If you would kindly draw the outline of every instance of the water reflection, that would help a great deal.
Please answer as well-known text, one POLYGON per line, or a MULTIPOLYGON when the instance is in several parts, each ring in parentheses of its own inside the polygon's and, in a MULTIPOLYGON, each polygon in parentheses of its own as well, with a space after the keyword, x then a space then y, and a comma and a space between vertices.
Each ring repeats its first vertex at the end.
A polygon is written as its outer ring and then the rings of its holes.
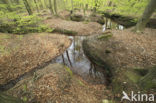
POLYGON ((106 18, 104 18, 105 22, 104 26, 103 24, 103 29, 102 30, 103 32, 109 29, 113 29, 122 30, 124 29, 124 26, 121 25, 114 22, 110 19, 106 18))
MULTIPOLYGON (((75 73, 83 77, 86 77, 87 75, 87 78, 91 76, 92 77, 96 78, 95 82, 96 80, 97 82, 99 78, 100 83, 107 83, 105 82, 109 80, 105 80, 107 76, 107 73, 105 73, 106 71, 105 72, 104 68, 99 67, 96 65, 90 62, 85 55, 83 51, 82 45, 82 41, 85 39, 87 39, 87 36, 69 36, 70 39, 72 39, 72 43, 70 47, 60 56, 55 59, 54 62, 59 63, 66 65, 75 73)), ((118 23, 113 22, 109 19, 105 18, 105 24, 103 26, 103 30, 102 30, 103 32, 108 29, 117 29, 122 30, 125 28, 121 25, 116 24, 118 23)))
POLYGON ((82 41, 88 37, 86 36, 69 36, 69 38, 73 41, 70 47, 60 56, 56 58, 53 62, 60 63, 66 65, 75 73, 83 77, 85 77, 85 79, 89 77, 93 77, 97 79, 98 78, 100 82, 100 83, 104 83, 104 74, 100 71, 104 69, 100 68, 102 69, 97 69, 97 68, 94 64, 90 62, 84 54, 82 46, 82 41))
POLYGON ((79 74, 87 74, 89 73, 90 65, 91 64, 89 60, 86 57, 83 52, 82 45, 82 41, 88 37, 86 36, 71 36, 68 38, 72 39, 73 42, 72 43, 70 47, 60 56, 55 59, 55 62, 64 64, 70 67, 72 67, 71 69, 75 72, 77 72, 79 74))

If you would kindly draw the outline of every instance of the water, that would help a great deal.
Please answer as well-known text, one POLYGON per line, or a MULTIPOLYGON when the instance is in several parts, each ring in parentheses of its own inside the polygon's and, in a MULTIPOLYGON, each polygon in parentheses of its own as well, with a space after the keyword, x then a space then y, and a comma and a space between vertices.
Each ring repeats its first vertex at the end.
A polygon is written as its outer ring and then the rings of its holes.
POLYGON ((93 82, 93 79, 94 81, 95 79, 96 83, 105 83, 104 76, 103 72, 100 70, 104 70, 102 68, 98 69, 97 70, 97 67, 95 71, 95 67, 85 55, 83 51, 82 44, 83 40, 87 38, 87 36, 69 36, 70 39, 72 39, 72 43, 70 47, 61 55, 56 58, 51 62, 55 63, 59 63, 67 66, 72 70, 72 72, 79 75, 84 79, 88 81, 89 81, 93 82), (99 80, 98 82, 97 80, 98 78, 99 80))
MULTIPOLYGON (((82 45, 82 41, 88 37, 86 36, 69 36, 70 39, 72 39, 72 43, 71 45, 64 53, 53 60, 48 62, 43 65, 39 67, 33 68, 35 69, 31 71, 20 76, 14 80, 13 80, 6 84, 2 85, 0 85, 0 91, 4 91, 9 89, 13 87, 18 82, 24 78, 30 75, 30 74, 34 75, 32 74, 37 70, 42 68, 46 66, 50 63, 60 63, 65 65, 69 67, 75 73, 79 75, 85 79, 95 83, 106 83, 105 77, 105 72, 103 68, 97 67, 97 66, 92 64, 85 55, 83 51, 82 45)), ((102 30, 103 32, 107 30, 108 29, 114 29, 123 30, 124 28, 123 26, 118 24, 114 22, 109 19, 105 19, 106 22, 105 23, 102 30)))
MULTIPOLYGON (((70 67, 71 70, 75 73, 86 79, 86 78, 91 77, 96 78, 96 80, 99 79, 100 83, 105 83, 105 79, 104 78, 105 76, 104 69, 96 66, 91 63, 85 55, 83 51, 82 44, 83 40, 87 38, 87 36, 69 36, 70 39, 72 39, 72 43, 70 47, 61 55, 54 59, 53 62, 62 64, 67 66, 70 67)), ((109 19, 105 18, 105 24, 103 26, 102 32, 106 32, 105 31, 110 29, 123 30, 124 28, 123 26, 118 24, 114 22, 109 19)))
MULTIPOLYGON (((70 39, 72 39, 72 43, 70 47, 60 56, 58 57, 54 60, 56 63, 60 63, 66 65, 71 68, 72 71, 82 76, 84 76, 89 75, 92 71, 92 74, 96 74, 99 71, 100 71, 99 74, 101 75, 100 73, 101 71, 96 68, 96 71, 94 70, 95 68, 92 63, 88 60, 83 51, 82 45, 82 41, 88 37, 86 36, 69 36, 70 39)), ((123 26, 116 23, 107 18, 103 18, 105 19, 105 24, 103 26, 102 32, 107 31, 105 30, 112 29, 123 30, 124 28, 123 26)))
POLYGON ((117 22, 113 22, 111 19, 105 18, 104 17, 105 21, 105 24, 103 26, 102 32, 107 31, 105 30, 110 29, 123 30, 124 28, 125 27, 121 25, 116 23, 117 22))
POLYGON ((82 41, 88 37, 86 36, 69 36, 70 40, 71 38, 73 42, 72 43, 70 47, 60 56, 55 59, 56 64, 57 63, 60 63, 66 65, 71 68, 73 72, 78 73, 80 75, 90 74, 89 73, 89 71, 91 67, 91 63, 84 54, 82 47, 82 41))

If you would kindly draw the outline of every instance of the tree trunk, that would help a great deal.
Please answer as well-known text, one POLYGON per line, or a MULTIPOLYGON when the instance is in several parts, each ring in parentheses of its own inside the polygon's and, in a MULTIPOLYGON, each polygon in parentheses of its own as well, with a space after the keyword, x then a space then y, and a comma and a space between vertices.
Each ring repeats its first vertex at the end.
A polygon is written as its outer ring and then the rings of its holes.
POLYGON ((37 2, 38 1, 34 0, 34 2, 36 6, 37 11, 39 14, 39 8, 37 4, 37 2))
POLYGON ((142 32, 143 31, 151 16, 154 11, 155 11, 156 7, 156 0, 150 0, 149 4, 147 6, 144 11, 143 15, 142 16, 139 20, 136 26, 136 32, 142 32))
POLYGON ((27 0, 23 0, 24 2, 25 8, 26 6, 27 11, 29 14, 30 15, 34 14, 33 13, 27 0))
POLYGON ((42 1, 43 0, 39 0, 39 6, 41 10, 44 8, 42 1))
POLYGON ((52 0, 49 0, 49 8, 51 12, 52 16, 54 13, 52 4, 52 0))
POLYGON ((44 0, 45 9, 46 8, 50 7, 48 6, 50 5, 48 5, 46 0, 44 0))
POLYGON ((54 0, 54 9, 56 16, 57 14, 57 2, 58 1, 54 0))
POLYGON ((0 103, 25 103, 23 101, 15 97, 9 96, 3 93, 0 93, 0 103))
POLYGON ((72 10, 73 12, 73 0, 71 0, 72 10))

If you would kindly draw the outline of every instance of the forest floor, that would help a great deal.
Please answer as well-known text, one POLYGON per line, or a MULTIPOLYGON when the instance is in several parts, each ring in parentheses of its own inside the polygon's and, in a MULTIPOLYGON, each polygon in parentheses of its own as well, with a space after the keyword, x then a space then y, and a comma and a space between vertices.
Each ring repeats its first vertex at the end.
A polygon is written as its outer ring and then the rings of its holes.
POLYGON ((42 65, 43 63, 48 61, 63 53, 66 48, 70 46, 71 42, 71 40, 66 37, 67 36, 55 34, 41 33, 32 34, 22 35, 4 34, 2 32, 0 35, 0 47, 1 52, 0 57, 1 57, 0 62, 0 85, 5 84, 10 81, 15 79, 25 73, 30 71, 36 67, 42 65))
POLYGON ((7 93, 19 98, 24 99, 22 98, 27 98, 27 102, 34 103, 80 103, 100 103, 105 100, 106 102, 108 98, 109 99, 112 99, 111 96, 112 95, 110 91, 102 84, 92 84, 85 81, 79 76, 72 73, 69 68, 60 64, 51 64, 42 69, 37 71, 35 74, 35 75, 36 76, 32 75, 27 78, 22 80, 16 84, 16 86, 11 89, 7 91, 7 93))
POLYGON ((113 30, 111 31, 113 34, 114 40, 111 41, 114 42, 119 42, 119 44, 120 44, 118 49, 121 48, 122 48, 121 51, 115 50, 114 51, 118 52, 116 53, 110 53, 115 56, 115 57, 118 61, 118 65, 119 67, 123 67, 123 65, 127 66, 126 68, 138 67, 142 68, 147 67, 151 67, 155 65, 156 65, 156 33, 156 29, 154 29, 146 28, 142 34, 138 34, 132 31, 133 28, 129 28, 131 29, 126 29, 122 31, 117 30, 113 30))
MULTIPOLYGON (((10 95, 20 98, 28 102, 33 103, 63 103, 61 102, 68 103, 104 103, 108 100, 112 100, 114 95, 111 90, 103 84, 95 84, 88 82, 84 80, 79 76, 75 74, 67 67, 63 65, 59 64, 52 64, 48 63, 50 64, 46 66, 25 77, 21 80, 12 88, 5 92, 10 95)), ((5 84, 30 71, 35 68, 40 66, 56 57, 64 52, 71 44, 71 40, 67 36, 51 33, 52 34, 44 33, 39 33, 22 35, 18 35, 6 34, 0 33, 0 58, 1 56, 0 63, 0 85, 5 84)), ((146 29, 145 33, 138 35, 133 35, 134 33, 128 30, 122 30, 124 31, 116 30, 111 30, 115 37, 120 41, 124 40, 125 46, 137 48, 136 45, 140 46, 141 53, 149 54, 149 65, 154 65, 151 63, 155 63, 156 52, 155 48, 156 44, 155 38, 156 30, 154 29, 146 29)), ((93 35, 102 33, 102 25, 95 22, 78 22, 69 20, 65 20, 70 16, 69 12, 64 12, 60 18, 56 17, 48 17, 51 15, 46 13, 39 16, 47 18, 44 23, 49 25, 51 28, 76 32, 76 35, 93 35)), ((143 62, 147 57, 140 57, 140 54, 138 59, 142 58, 143 62)), ((134 55, 127 54, 126 56, 130 55, 131 56, 138 56, 134 55)), ((140 51, 135 50, 138 52, 140 53, 140 51)), ((142 61, 139 62, 143 63, 142 61)))
MULTIPOLYGON (((100 24, 96 22, 96 20, 89 20, 90 18, 91 12, 87 11, 85 17, 89 19, 85 20, 79 22, 70 20, 71 15, 69 11, 65 11, 59 12, 59 16, 53 16, 49 13, 45 11, 44 11, 42 15, 39 16, 45 18, 44 23, 45 24, 54 29, 54 31, 61 33, 63 33, 71 35, 71 34, 74 35, 90 35, 101 34, 102 32, 102 25, 100 25, 100 24)), ((84 16, 83 11, 80 11, 78 10, 74 12, 74 14, 84 16)), ((96 19, 96 17, 94 18, 96 19)))
POLYGON ((63 20, 59 18, 52 18, 54 19, 49 19, 44 21, 45 24, 47 24, 52 28, 54 28, 58 30, 63 31, 63 30, 66 31, 74 32, 76 36, 77 35, 93 35, 102 33, 102 26, 99 24, 95 22, 80 22, 63 20))

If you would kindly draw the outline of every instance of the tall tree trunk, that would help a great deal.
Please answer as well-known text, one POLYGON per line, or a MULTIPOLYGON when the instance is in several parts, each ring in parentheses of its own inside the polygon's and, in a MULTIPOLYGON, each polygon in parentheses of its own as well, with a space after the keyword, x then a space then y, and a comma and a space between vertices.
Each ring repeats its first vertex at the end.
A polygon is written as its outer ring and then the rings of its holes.
POLYGON ((34 2, 36 6, 37 11, 39 14, 39 8, 36 0, 34 0, 34 2))
POLYGON ((42 10, 44 6, 43 5, 42 0, 39 0, 39 6, 41 10, 42 10))
POLYGON ((57 14, 57 2, 58 1, 54 0, 54 9, 56 16, 57 14))
POLYGON ((141 18, 139 20, 136 26, 136 31, 138 32, 142 32, 143 31, 151 16, 154 11, 155 11, 156 7, 156 0, 150 0, 149 3, 145 9, 143 14, 141 18))
POLYGON ((49 0, 49 8, 51 12, 52 16, 54 13, 52 4, 52 0, 49 0))
POLYGON ((71 0, 72 12, 73 10, 73 0, 71 0))
POLYGON ((44 0, 44 2, 45 8, 49 8, 49 5, 47 4, 47 0, 44 0))
POLYGON ((97 6, 98 0, 93 1, 95 2, 95 4, 93 8, 93 15, 95 15, 97 10, 97 6))
POLYGON ((23 0, 24 2, 25 8, 26 6, 27 11, 29 14, 30 15, 34 14, 33 13, 27 0, 23 0))

